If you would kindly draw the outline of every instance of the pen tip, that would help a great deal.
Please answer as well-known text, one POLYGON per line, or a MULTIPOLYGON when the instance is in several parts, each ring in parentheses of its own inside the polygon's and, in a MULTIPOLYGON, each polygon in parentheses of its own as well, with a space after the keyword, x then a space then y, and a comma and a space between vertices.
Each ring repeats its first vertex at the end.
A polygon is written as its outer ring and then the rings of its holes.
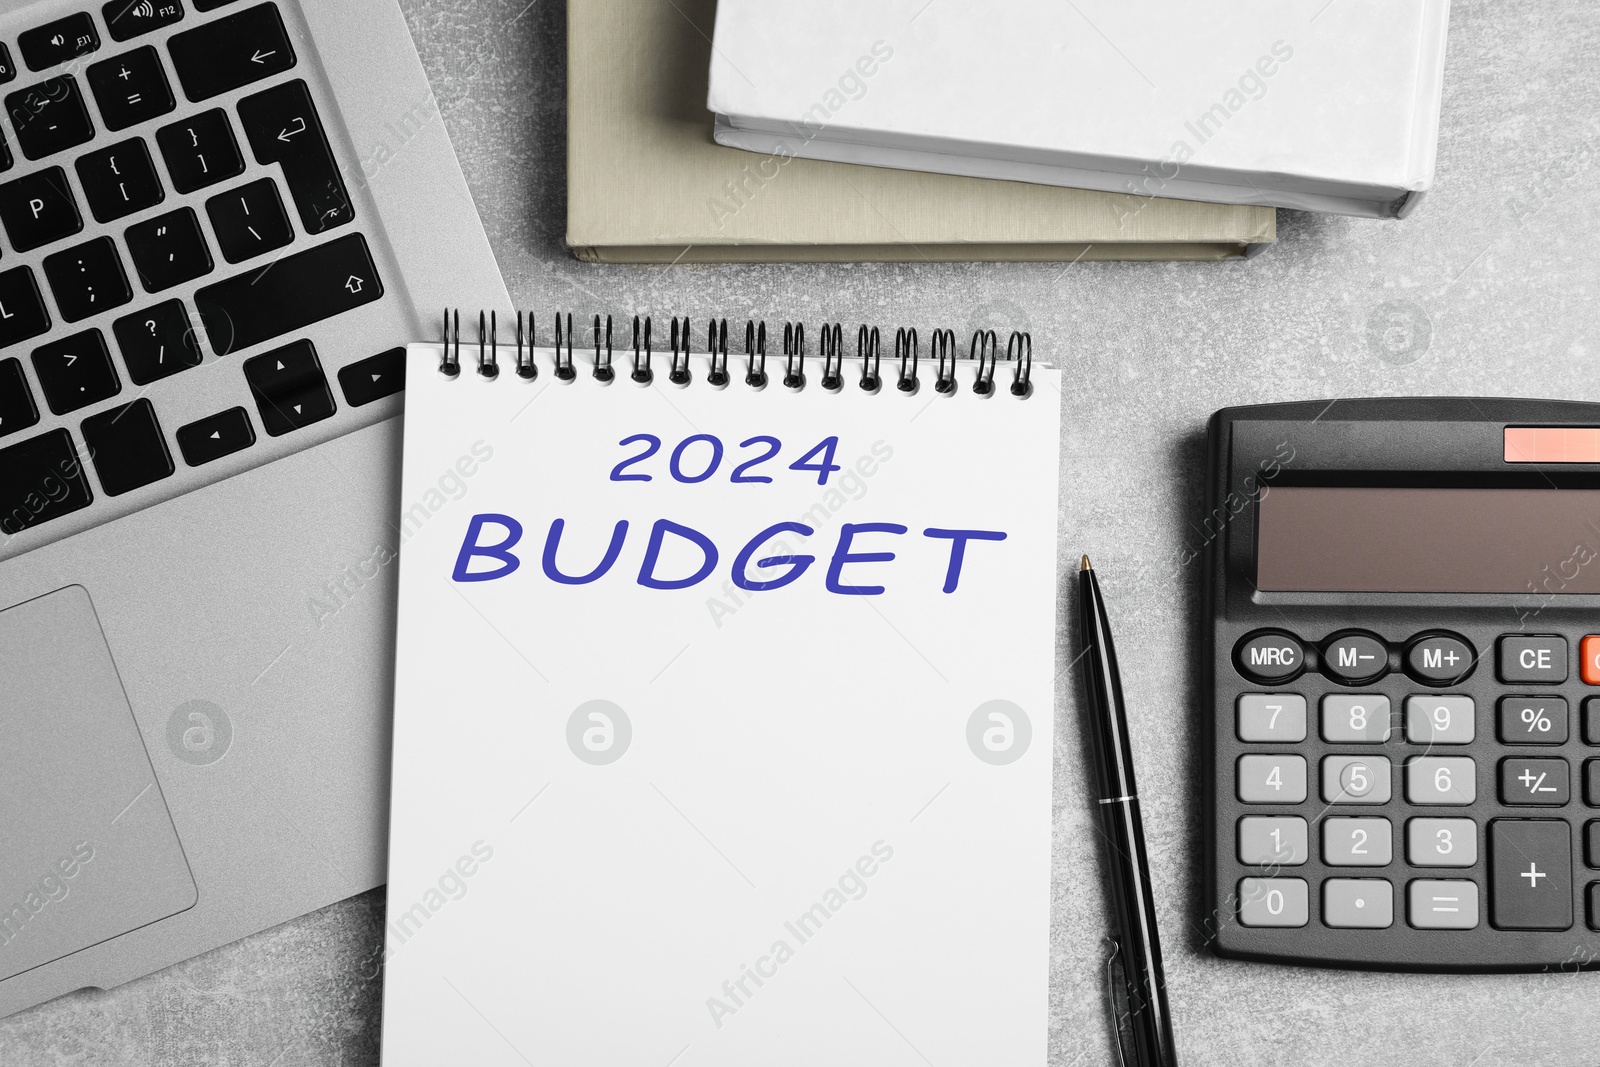
POLYGON ((1081 556, 1080 569, 1082 571, 1092 570, 1092 566, 1088 556, 1085 554, 1081 556))

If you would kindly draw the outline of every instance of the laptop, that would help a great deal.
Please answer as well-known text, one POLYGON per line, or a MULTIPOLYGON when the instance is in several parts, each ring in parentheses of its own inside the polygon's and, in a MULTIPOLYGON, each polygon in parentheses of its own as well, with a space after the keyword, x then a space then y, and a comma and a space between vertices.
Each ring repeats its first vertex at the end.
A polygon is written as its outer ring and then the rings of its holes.
MULTIPOLYGON (((85 987, 108 988, 378 885, 384 880, 395 573, 402 540, 431 514, 435 497, 401 503, 398 486, 404 343, 433 334, 445 305, 507 296, 402 15, 394 3, 335 0, 44 0, 0 5, 0 699, 0 1015, 85 987)), ((438 471, 438 499, 469 493, 479 460, 464 440, 461 463, 438 471)))

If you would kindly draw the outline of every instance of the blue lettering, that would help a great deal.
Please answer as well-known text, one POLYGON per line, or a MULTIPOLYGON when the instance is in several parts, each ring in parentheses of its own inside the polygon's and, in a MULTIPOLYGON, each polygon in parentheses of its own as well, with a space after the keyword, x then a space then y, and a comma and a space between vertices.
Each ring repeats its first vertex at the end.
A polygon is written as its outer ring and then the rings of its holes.
POLYGON ((485 513, 474 515, 470 521, 452 575, 454 582, 488 581, 509 575, 519 567, 521 560, 509 551, 521 538, 524 529, 517 520, 503 514, 485 513), (485 523, 498 524, 506 529, 508 535, 496 544, 482 545, 477 542, 485 523), (468 568, 473 558, 479 556, 500 560, 501 565, 492 569, 470 572, 468 568))
POLYGON ((668 590, 688 588, 702 580, 714 569, 718 559, 718 552, 713 542, 700 531, 660 518, 653 526, 638 578, 638 584, 650 588, 668 590), (700 567, 688 578, 663 580, 654 577, 654 569, 659 557, 665 535, 669 531, 697 545, 702 551, 704 558, 700 567))
POLYGON ((616 523, 609 545, 602 560, 594 570, 583 576, 566 576, 557 569, 555 558, 561 536, 564 529, 564 519, 553 519, 542 557, 543 570, 547 577, 556 582, 569 585, 578 585, 591 583, 607 573, 618 557, 628 529, 628 520, 621 520, 616 523))
POLYGON ((943 529, 930 528, 924 530, 924 535, 930 538, 948 538, 952 541, 950 560, 942 592, 948 594, 956 591, 963 562, 966 545, 969 540, 1002 541, 1006 539, 1006 533, 997 531, 943 529))
POLYGON ((847 586, 840 583, 842 568, 849 563, 887 562, 896 558, 893 552, 851 553, 849 549, 854 536, 858 533, 880 533, 905 534, 908 528, 902 525, 886 523, 871 523, 853 524, 847 523, 842 525, 839 540, 827 573, 826 587, 830 592, 846 595, 880 595, 885 591, 883 586, 847 586))
POLYGON ((756 561, 757 568, 767 568, 788 565, 790 570, 767 582, 748 577, 750 558, 762 544, 781 532, 791 532, 808 537, 815 533, 813 528, 797 522, 780 522, 762 531, 746 544, 736 556, 733 566, 733 581, 736 586, 744 590, 761 591, 781 588, 802 576, 816 558, 809 555, 779 555, 767 557, 756 561))

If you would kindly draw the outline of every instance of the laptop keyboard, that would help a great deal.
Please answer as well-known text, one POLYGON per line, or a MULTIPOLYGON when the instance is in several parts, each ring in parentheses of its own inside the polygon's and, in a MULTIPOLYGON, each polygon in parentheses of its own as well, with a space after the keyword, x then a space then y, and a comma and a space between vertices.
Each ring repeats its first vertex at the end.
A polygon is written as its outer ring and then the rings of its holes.
POLYGON ((114 0, 15 32, 14 44, 0 40, 0 82, 7 121, 0 125, 0 228, 9 246, 0 257, 0 350, 0 379, 0 534, 14 534, 90 506, 98 496, 113 498, 173 476, 179 462, 195 468, 258 446, 257 429, 276 439, 332 417, 340 407, 329 381, 336 374, 351 409, 392 394, 403 386, 403 368, 389 351, 328 368, 311 340, 284 336, 382 298, 384 288, 339 163, 277 0, 245 6, 230 0, 114 0), (278 338, 286 343, 239 363, 236 405, 168 427, 169 398, 184 387, 186 371, 278 338), (204 202, 160 207, 170 199, 205 192, 204 202), (45 413, 73 418, 37 433, 45 413), (37 250, 43 254, 7 267, 3 259, 37 250))

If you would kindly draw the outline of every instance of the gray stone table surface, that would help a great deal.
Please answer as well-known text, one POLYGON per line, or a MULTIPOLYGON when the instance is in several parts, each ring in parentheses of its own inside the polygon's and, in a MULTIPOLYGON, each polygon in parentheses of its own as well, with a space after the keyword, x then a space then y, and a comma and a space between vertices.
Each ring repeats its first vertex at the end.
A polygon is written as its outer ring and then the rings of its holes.
MULTIPOLYGON (((1233 403, 1386 394, 1478 394, 1600 399, 1600 75, 1600 5, 1529 0, 1463 0, 1452 11, 1436 188, 1410 219, 1390 223, 1280 212, 1278 244, 1254 260, 1216 264, 965 265, 961 264, 603 267, 577 263, 564 248, 564 6, 557 0, 404 0, 404 7, 500 265, 519 306, 740 318, 1031 328, 1037 353, 1063 364, 1074 385, 1063 399, 1062 562, 1091 553, 1117 616, 1180 1049, 1187 1064, 1589 1065, 1600 1061, 1600 974, 1485 976, 1404 975, 1290 968, 1216 960, 1195 937, 1200 857, 1198 730, 1191 642, 1199 602, 1193 567, 1167 582, 1199 513, 1203 423, 1213 409, 1233 403)), ((250 1067, 376 1063, 382 979, 369 977, 382 926, 382 893, 368 893, 115 990, 82 992, 0 1022, 0 1064, 161 1063, 250 1067)), ((1076 678, 1064 672, 1058 690, 1050 1040, 1052 1064, 1114 1063, 1103 1004, 1102 939, 1109 926, 1078 726, 1076 678)))

